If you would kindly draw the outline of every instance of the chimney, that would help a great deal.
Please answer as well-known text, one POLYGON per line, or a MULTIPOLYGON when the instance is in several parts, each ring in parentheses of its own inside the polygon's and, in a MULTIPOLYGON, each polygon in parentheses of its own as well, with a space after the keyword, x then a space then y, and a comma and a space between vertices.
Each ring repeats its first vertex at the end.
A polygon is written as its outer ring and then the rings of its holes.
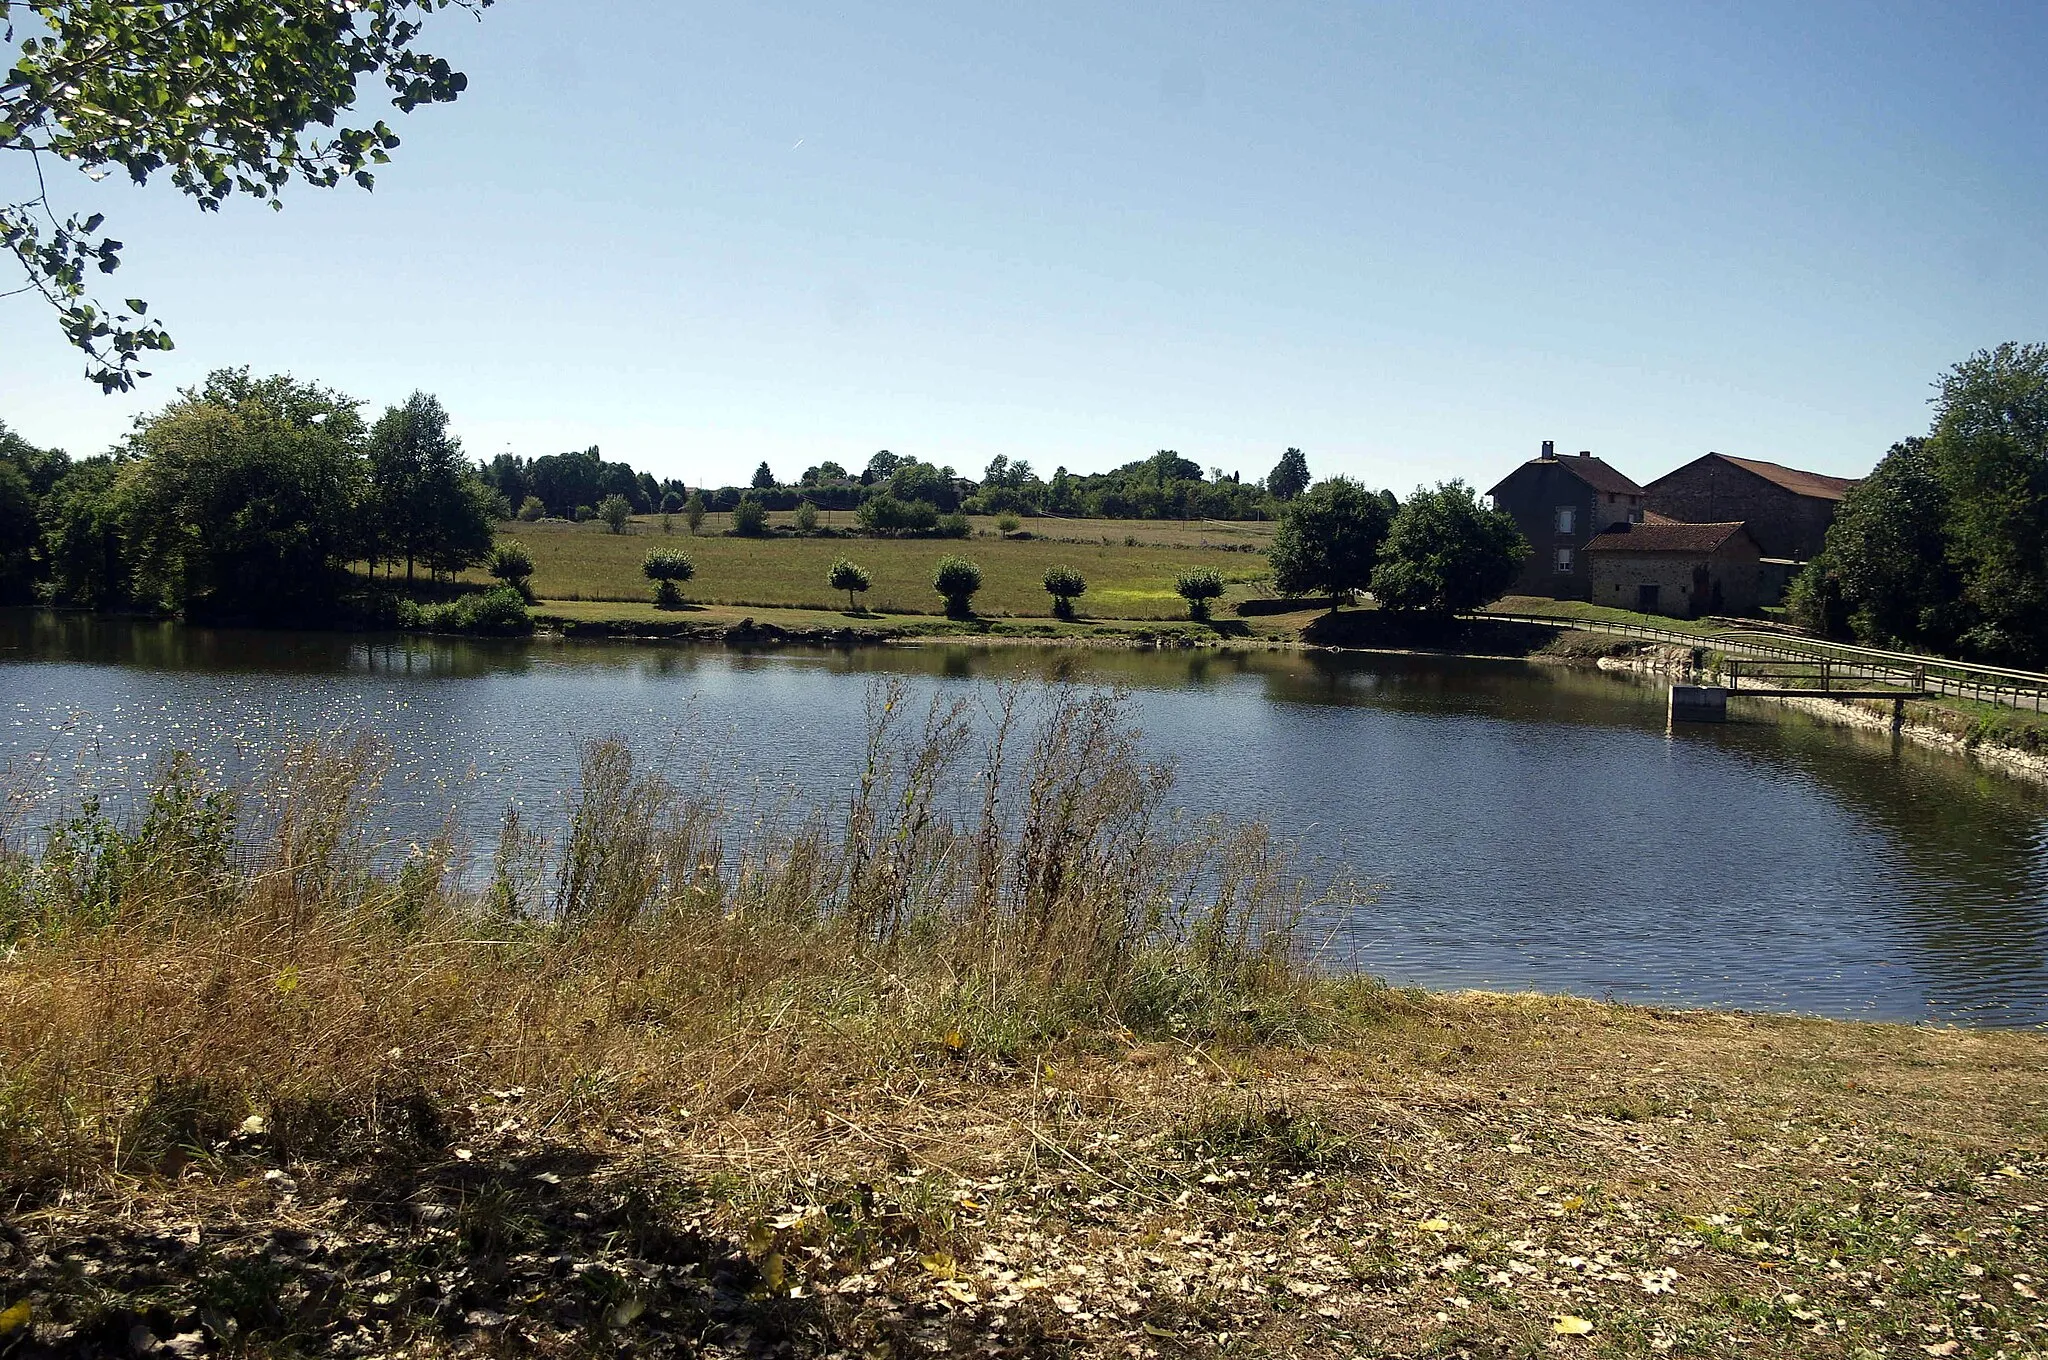
POLYGON ((1592 455, 1590 450, 1579 450, 1579 456, 1583 458, 1590 458, 1592 455))
POLYGON ((1541 457, 1545 459, 1554 458, 1555 454, 1554 440, 1542 440, 1541 451, 1541 457))

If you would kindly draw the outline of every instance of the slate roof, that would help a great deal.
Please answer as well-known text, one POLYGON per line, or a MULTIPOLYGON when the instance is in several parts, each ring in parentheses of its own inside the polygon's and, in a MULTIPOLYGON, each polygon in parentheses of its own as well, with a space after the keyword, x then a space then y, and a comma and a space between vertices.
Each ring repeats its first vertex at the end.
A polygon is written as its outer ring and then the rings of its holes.
POLYGON ((1703 457, 1716 458, 1753 474, 1798 495, 1834 501, 1840 501, 1847 491, 1856 484, 1856 479, 1846 479, 1796 469, 1768 461, 1711 453, 1703 457))
MULTIPOLYGON (((1645 489, 1598 457, 1588 455, 1566 455, 1533 459, 1517 468, 1553 464, 1561 467, 1599 493, 1646 495, 1645 489)), ((1489 491, 1488 495, 1497 494, 1515 474, 1511 474, 1489 491)))
POLYGON ((1618 524, 1593 537, 1585 546, 1585 550, 1639 553, 1661 553, 1711 554, 1736 534, 1744 531, 1744 522, 1689 523, 1672 521, 1662 523, 1618 524))

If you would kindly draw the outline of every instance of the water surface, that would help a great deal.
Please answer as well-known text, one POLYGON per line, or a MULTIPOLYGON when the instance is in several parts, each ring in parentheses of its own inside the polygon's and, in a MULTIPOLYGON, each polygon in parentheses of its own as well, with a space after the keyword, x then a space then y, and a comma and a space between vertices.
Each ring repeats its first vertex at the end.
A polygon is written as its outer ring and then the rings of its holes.
POLYGON ((1440 658, 937 647, 753 656, 678 646, 253 633, 0 610, 0 761, 8 766, 18 836, 86 787, 139 787, 170 750, 189 750, 222 779, 251 778, 291 735, 349 727, 379 733, 394 755, 382 815, 397 838, 429 838, 450 810, 485 845, 508 800, 534 813, 558 809, 583 739, 624 733, 681 781, 717 784, 762 807, 837 803, 858 769, 868 679, 898 673, 923 691, 977 695, 990 679, 1058 675, 1127 687, 1150 754, 1176 762, 1181 806, 1261 817, 1379 885, 1330 945, 1341 959, 1401 983, 1538 989, 1638 1001, 1996 1025, 2048 1024, 2048 797, 2034 787, 1932 752, 1775 710, 1722 726, 1666 729, 1662 688, 1619 677, 1539 665, 1440 658))

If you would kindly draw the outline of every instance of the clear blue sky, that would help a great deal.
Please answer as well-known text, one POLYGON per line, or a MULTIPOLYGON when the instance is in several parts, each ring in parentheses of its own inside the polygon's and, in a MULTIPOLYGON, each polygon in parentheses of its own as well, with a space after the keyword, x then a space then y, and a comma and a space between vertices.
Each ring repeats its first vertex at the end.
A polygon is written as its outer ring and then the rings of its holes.
POLYGON ((421 387, 442 397, 473 455, 588 446, 692 483, 740 480, 764 457, 785 478, 826 457, 853 467, 882 446, 977 473, 995 453, 1094 471, 1170 446, 1205 465, 1263 475, 1287 444, 1305 448, 1312 468, 1398 489, 1458 474, 1485 487, 1548 436, 1646 480, 1710 448, 1843 474, 1864 472, 1893 439, 1925 429, 1930 380, 1977 347, 2048 336, 2048 11, 2029 5, 1798 4, 1382 7, 1323 3, 696 5, 504 0, 482 19, 441 18, 430 41, 472 77, 463 101, 403 119, 404 146, 373 192, 299 190, 281 214, 247 203, 204 217, 167 187, 66 185, 69 203, 103 209, 130 250, 111 294, 149 297, 180 343, 138 397, 103 398, 30 303, 0 301, 0 416, 33 439, 91 453, 213 366, 237 364, 319 378, 379 406, 421 387))

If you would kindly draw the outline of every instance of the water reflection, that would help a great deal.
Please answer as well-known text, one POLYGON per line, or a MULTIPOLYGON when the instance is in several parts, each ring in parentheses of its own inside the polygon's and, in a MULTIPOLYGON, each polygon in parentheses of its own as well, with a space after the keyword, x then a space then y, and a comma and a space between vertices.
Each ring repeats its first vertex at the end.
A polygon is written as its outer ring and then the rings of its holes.
POLYGON ((223 778, 247 778, 294 732, 352 726, 384 735, 396 754, 386 810, 394 837, 430 836, 451 804, 482 842, 508 800, 553 813, 584 737, 626 732, 683 780, 709 780, 752 808, 835 801, 857 776, 867 677, 901 673, 927 689, 967 688, 987 680, 1062 677, 1129 688, 1151 752, 1175 760, 1189 809, 1259 815, 1385 888, 1339 938, 1340 956, 1401 981, 1527 987, 1645 1000, 2005 1024, 2048 1023, 2048 801, 2039 790, 1878 734, 1836 731, 1802 715, 1764 712, 1724 726, 1666 730, 1662 689, 1594 672, 1511 662, 1355 655, 952 647, 751 655, 677 646, 234 633, 16 611, 0 616, 0 752, 35 807, 58 807, 86 781, 139 785, 166 751, 187 747, 223 778))

